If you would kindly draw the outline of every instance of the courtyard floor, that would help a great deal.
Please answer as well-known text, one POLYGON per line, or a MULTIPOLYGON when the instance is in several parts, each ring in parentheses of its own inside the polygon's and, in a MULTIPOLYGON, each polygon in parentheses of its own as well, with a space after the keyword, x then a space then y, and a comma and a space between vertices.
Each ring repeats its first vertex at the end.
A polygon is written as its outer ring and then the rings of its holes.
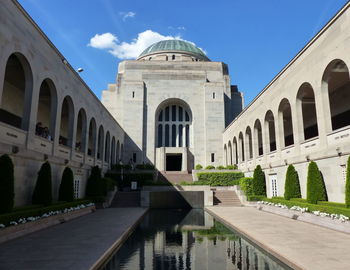
POLYGON ((57 225, 41 231, 36 232, 18 239, 10 241, 0 245, 0 270, 32 270, 63 269, 86 270, 91 268, 105 253, 114 244, 143 216, 147 209, 141 208, 109 208, 107 209, 99 210, 94 213, 84 216, 63 224, 57 225))
POLYGON ((350 258, 349 254, 350 248, 350 235, 314 225, 291 219, 273 214, 260 211, 253 207, 215 207, 207 207, 210 213, 217 217, 222 221, 248 237, 249 239, 258 244, 284 262, 289 261, 289 266, 293 265, 295 269, 320 270, 350 270, 350 258))

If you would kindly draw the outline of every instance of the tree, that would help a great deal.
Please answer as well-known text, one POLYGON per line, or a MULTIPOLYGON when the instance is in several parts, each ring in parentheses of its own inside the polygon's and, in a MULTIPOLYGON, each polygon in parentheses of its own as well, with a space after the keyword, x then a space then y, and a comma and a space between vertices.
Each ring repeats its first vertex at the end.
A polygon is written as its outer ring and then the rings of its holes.
POLYGON ((289 200, 292 198, 301 198, 301 195, 300 186, 298 174, 293 165, 289 165, 286 173, 285 186, 284 198, 287 200, 289 200))
POLYGON ((7 155, 5 154, 0 157, 0 214, 3 213, 11 212, 13 208, 14 204, 14 195, 15 197, 14 188, 14 167, 11 158, 7 155))
POLYGON ((62 178, 59 190, 59 201, 63 201, 72 202, 74 199, 74 180, 73 171, 68 167, 66 167, 63 172, 62 178))
POLYGON ((51 168, 50 164, 47 160, 41 167, 38 173, 38 175, 36 183, 32 197, 32 202, 33 204, 37 204, 50 205, 52 202, 52 191, 51 172, 51 168))
POLYGON ((345 203, 347 207, 350 207, 350 155, 347 162, 347 169, 346 178, 345 195, 345 203))
POLYGON ((86 189, 86 196, 91 197, 99 196, 103 196, 103 185, 101 177, 101 172, 98 166, 94 166, 91 171, 90 177, 88 179, 86 189))
POLYGON ((318 201, 327 201, 327 194, 324 181, 321 172, 320 172, 316 163, 312 161, 313 162, 310 162, 308 167, 307 186, 307 201, 310 203, 317 204, 318 201))
POLYGON ((253 191, 254 195, 265 196, 266 196, 266 188, 265 175, 260 165, 259 165, 255 168, 253 176, 253 180, 252 185, 253 183, 253 191))

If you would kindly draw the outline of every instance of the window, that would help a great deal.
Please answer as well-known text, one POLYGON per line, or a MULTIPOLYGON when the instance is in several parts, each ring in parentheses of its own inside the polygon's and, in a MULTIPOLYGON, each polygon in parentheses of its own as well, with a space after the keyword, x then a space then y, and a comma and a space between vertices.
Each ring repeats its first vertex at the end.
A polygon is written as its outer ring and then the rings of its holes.
POLYGON ((78 179, 74 180, 74 196, 77 200, 79 198, 80 188, 80 181, 81 180, 78 179))
POLYGON ((137 159, 137 153, 134 152, 133 155, 133 162, 136 163, 137 159))
POLYGON ((133 90, 132 94, 132 98, 136 97, 135 96, 135 92, 133 90))
POLYGON ((211 162, 215 162, 215 154, 213 153, 211 153, 211 162))
POLYGON ((175 55, 172 55, 172 60, 175 60, 175 55))
POLYGON ((215 92, 213 92, 213 93, 212 96, 213 94, 213 99, 215 99, 215 92))

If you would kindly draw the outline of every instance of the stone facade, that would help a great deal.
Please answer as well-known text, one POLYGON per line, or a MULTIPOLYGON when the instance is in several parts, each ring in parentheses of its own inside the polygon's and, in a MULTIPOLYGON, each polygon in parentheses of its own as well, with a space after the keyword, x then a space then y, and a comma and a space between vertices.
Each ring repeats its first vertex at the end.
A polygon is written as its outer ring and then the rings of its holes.
POLYGON ((44 161, 48 160, 52 168, 52 174, 54 198, 57 199, 59 187, 63 170, 67 166, 71 167, 75 175, 76 197, 84 197, 86 180, 92 165, 98 165, 105 171, 114 163, 121 159, 125 133, 112 116, 69 64, 62 55, 16 1, 7 0, 0 3, 0 110, 0 155, 5 153, 10 155, 14 163, 15 169, 15 205, 22 205, 30 203, 33 190, 39 168, 44 161), (48 127, 48 134, 42 131, 43 127, 48 127), (42 128, 38 128, 38 122, 42 123, 42 128))
POLYGON ((323 175, 330 201, 344 202, 345 174, 345 165, 350 152, 350 86, 349 73, 350 57, 349 53, 350 39, 350 4, 348 3, 285 67, 268 85, 241 113, 226 129, 223 134, 224 143, 223 147, 226 164, 238 164, 239 169, 251 175, 256 165, 260 164, 264 170, 266 175, 268 196, 283 196, 285 176, 288 164, 294 164, 299 175, 302 195, 306 197, 306 188, 307 168, 310 160, 316 161, 323 175))
POLYGON ((222 144, 222 132, 226 125, 242 110, 242 95, 238 92, 237 87, 231 87, 227 66, 221 62, 212 62, 208 60, 184 51, 169 51, 165 52, 154 52, 150 55, 143 56, 136 60, 123 61, 119 64, 117 84, 109 85, 109 89, 103 92, 102 102, 126 131, 127 135, 125 143, 126 148, 125 155, 135 163, 153 163, 160 171, 171 170, 192 171, 194 164, 211 165, 223 165, 222 151, 219 150, 222 144), (169 155, 182 155, 181 167, 169 169, 167 160, 169 155), (166 109, 170 117, 166 119, 166 109), (165 131, 167 125, 170 131, 165 131), (186 112, 186 116, 179 117, 186 112), (174 119, 172 113, 177 114, 174 119))

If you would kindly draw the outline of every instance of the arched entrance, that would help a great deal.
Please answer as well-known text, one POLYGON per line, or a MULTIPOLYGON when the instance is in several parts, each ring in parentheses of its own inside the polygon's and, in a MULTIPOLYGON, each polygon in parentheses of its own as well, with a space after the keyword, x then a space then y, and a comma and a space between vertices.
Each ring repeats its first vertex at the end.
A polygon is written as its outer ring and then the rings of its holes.
POLYGON ((156 161, 156 167, 162 171, 187 171, 193 169, 193 164, 190 164, 189 155, 192 144, 191 134, 192 136, 192 113, 187 103, 179 99, 170 99, 161 103, 158 107, 155 114, 156 125, 155 130, 156 161))

